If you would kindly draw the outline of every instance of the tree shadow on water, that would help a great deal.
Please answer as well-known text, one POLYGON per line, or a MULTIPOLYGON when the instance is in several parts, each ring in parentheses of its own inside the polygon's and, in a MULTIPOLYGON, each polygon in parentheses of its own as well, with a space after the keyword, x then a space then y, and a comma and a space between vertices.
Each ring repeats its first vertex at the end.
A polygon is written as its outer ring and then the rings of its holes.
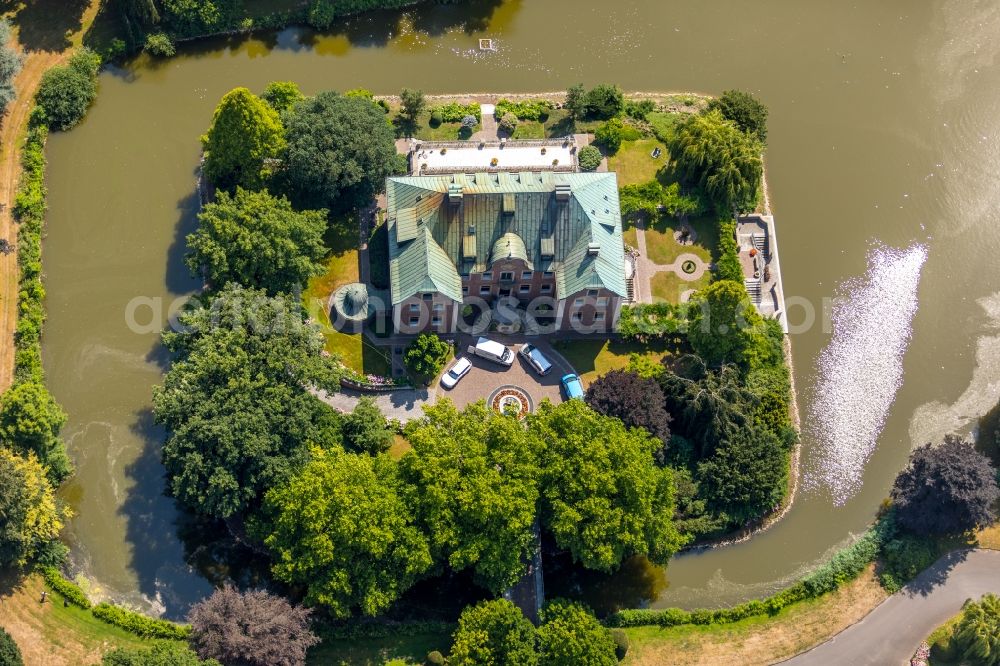
POLYGON ((59 51, 71 46, 70 36, 82 28, 82 16, 89 4, 89 0, 27 0, 23 2, 8 0, 0 2, 0 13, 16 12, 12 19, 12 23, 18 30, 19 40, 24 49, 34 51, 59 51))
POLYGON ((132 427, 133 433, 143 441, 143 450, 133 463, 126 466, 125 475, 130 487, 118 513, 126 519, 126 539, 131 548, 130 566, 137 576, 139 591, 146 598, 156 600, 163 605, 165 617, 169 619, 183 619, 191 605, 212 592, 212 586, 184 560, 184 549, 177 536, 179 522, 182 516, 175 502, 165 495, 165 476, 160 453, 165 434, 163 429, 154 423, 152 409, 146 408, 141 411, 132 427))
MULTIPOLYGON (((167 251, 165 282, 167 288, 171 293, 180 295, 192 292, 200 286, 198 280, 193 277, 184 260, 187 249, 187 236, 196 230, 198 225, 198 213, 200 209, 199 195, 197 189, 195 189, 178 201, 177 208, 179 215, 175 228, 174 239, 167 251)), ((198 175, 196 170, 194 177, 198 175)))

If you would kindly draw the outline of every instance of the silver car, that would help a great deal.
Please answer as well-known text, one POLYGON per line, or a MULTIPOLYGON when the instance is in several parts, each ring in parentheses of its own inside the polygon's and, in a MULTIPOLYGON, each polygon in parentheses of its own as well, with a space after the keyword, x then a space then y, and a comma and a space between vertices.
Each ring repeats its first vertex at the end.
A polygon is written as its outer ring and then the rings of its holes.
POLYGON ((551 363, 542 353, 538 348, 530 344, 525 344, 520 348, 519 353, 538 374, 543 376, 549 373, 553 367, 551 363))

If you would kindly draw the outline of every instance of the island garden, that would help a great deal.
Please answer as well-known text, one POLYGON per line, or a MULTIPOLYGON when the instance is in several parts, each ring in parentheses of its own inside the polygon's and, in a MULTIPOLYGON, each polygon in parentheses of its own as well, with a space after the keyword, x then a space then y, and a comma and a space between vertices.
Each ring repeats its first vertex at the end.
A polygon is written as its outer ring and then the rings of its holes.
MULTIPOLYGON (((566 342, 559 348, 589 382, 586 400, 541 405, 521 423, 477 403, 460 411, 444 399, 404 426, 390 422, 366 399, 347 415, 334 412, 317 397, 319 390, 336 391, 343 379, 371 382, 391 369, 375 340, 333 329, 325 303, 336 287, 368 274, 384 281, 384 227, 369 205, 389 177, 407 169, 394 144, 398 137, 462 139, 485 124, 475 101, 432 102, 414 90, 378 100, 365 89, 305 96, 290 82, 274 82, 258 95, 239 87, 223 98, 203 139, 206 202, 188 242, 187 263, 206 284, 181 316, 182 330, 163 333, 172 364, 154 398, 155 417, 169 432, 162 456, 173 497, 265 561, 266 575, 244 592, 225 585, 190 611, 190 625, 176 625, 106 603, 97 605, 58 572, 67 549, 56 538, 67 512, 53 490, 73 472, 58 432, 66 417, 44 387, 39 342, 43 318, 40 253, 45 204, 43 147, 47 131, 73 128, 94 98, 100 58, 84 49, 44 78, 23 153, 24 175, 16 206, 21 287, 15 385, 0 398, 0 501, 10 519, 0 543, 4 566, 39 566, 48 587, 76 608, 62 611, 76 623, 102 621, 119 647, 104 654, 104 664, 329 662, 394 634, 413 639, 404 656, 429 663, 612 664, 627 656, 642 627, 721 626, 784 613, 791 605, 834 592, 879 559, 878 579, 891 592, 972 531, 996 521, 996 472, 985 455, 957 438, 917 451, 893 489, 892 506, 866 536, 807 578, 770 598, 710 612, 622 610, 601 618, 576 600, 552 599, 534 624, 501 595, 524 576, 537 545, 573 571, 612 572, 634 556, 665 565, 680 548, 755 524, 786 501, 797 434, 791 417, 792 395, 780 322, 760 316, 744 287, 733 218, 761 207, 766 109, 750 95, 731 91, 712 101, 693 96, 627 97, 613 85, 571 88, 563 97, 503 99, 496 104, 497 127, 515 139, 591 132, 597 146, 578 152, 581 170, 610 169, 619 173, 627 243, 644 235, 648 255, 670 264, 683 248, 712 266, 685 296, 669 279, 651 280, 651 302, 624 307, 616 337, 566 342), (427 621, 417 596, 435 587, 465 591, 450 617, 427 621), (367 240, 369 267, 360 263, 357 240, 367 240)), ((184 3, 123 2, 116 7, 135 25, 166 23, 173 37, 229 28, 237 15, 222 2, 195 18, 184 14, 184 3)), ((995 602, 987 599, 966 614, 954 641, 968 656, 982 653, 974 627, 996 622, 995 602)), ((424 338, 409 364, 416 382, 437 375, 449 355, 424 338)), ((309 4, 310 20, 332 21, 335 5, 319 1, 309 4)), ((169 41, 152 32, 145 48, 168 51, 169 41)), ((18 653, 0 632, 0 655, 18 653)))

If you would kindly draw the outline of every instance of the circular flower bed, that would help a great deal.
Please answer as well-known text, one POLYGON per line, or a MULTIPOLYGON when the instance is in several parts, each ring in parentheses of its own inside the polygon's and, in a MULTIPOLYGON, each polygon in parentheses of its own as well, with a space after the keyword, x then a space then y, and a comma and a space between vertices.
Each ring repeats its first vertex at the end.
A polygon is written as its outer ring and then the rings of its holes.
POLYGON ((515 416, 520 420, 526 417, 532 410, 532 403, 529 395, 522 389, 515 386, 503 386, 494 391, 490 396, 488 400, 488 405, 495 411, 501 414, 507 414, 515 416))
POLYGON ((687 260, 682 263, 681 268, 682 271, 687 274, 691 274, 694 273, 697 267, 695 263, 691 260, 687 260))

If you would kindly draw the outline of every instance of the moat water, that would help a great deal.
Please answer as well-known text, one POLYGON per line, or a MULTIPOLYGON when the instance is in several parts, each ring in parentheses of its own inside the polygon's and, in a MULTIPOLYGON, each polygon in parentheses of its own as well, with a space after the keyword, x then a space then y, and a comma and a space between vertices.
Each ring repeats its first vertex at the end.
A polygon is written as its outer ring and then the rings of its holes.
POLYGON ((144 298, 161 317, 196 286, 183 266, 184 236, 193 228, 199 140, 221 95, 236 85, 260 90, 271 80, 296 80, 305 92, 362 87, 389 94, 409 85, 429 93, 558 90, 576 83, 616 82, 627 90, 720 92, 733 86, 754 91, 771 109, 767 170, 780 243, 799 398, 805 427, 802 449, 803 480, 794 507, 780 523, 745 543, 673 559, 664 574, 632 562, 618 579, 586 582, 584 587, 608 603, 715 606, 769 593, 810 569, 865 528, 913 446, 953 430, 967 430, 1000 396, 1000 271, 1000 189, 995 167, 1000 159, 1000 5, 974 0, 791 3, 779 0, 694 2, 651 0, 479 0, 464 6, 427 6, 403 14, 377 13, 359 17, 321 36, 293 28, 266 38, 211 41, 190 47, 168 62, 138 62, 102 74, 100 97, 84 122, 70 133, 52 135, 48 148, 50 207, 45 255, 49 318, 43 343, 50 388, 71 416, 64 433, 79 471, 65 493, 77 512, 68 529, 76 564, 109 596, 178 617, 208 590, 216 554, 191 540, 186 548, 174 503, 164 496, 159 451, 164 434, 150 422, 150 390, 165 370, 154 317, 143 334, 125 325, 129 303, 144 298), (497 52, 478 52, 479 37, 494 38, 497 52))

